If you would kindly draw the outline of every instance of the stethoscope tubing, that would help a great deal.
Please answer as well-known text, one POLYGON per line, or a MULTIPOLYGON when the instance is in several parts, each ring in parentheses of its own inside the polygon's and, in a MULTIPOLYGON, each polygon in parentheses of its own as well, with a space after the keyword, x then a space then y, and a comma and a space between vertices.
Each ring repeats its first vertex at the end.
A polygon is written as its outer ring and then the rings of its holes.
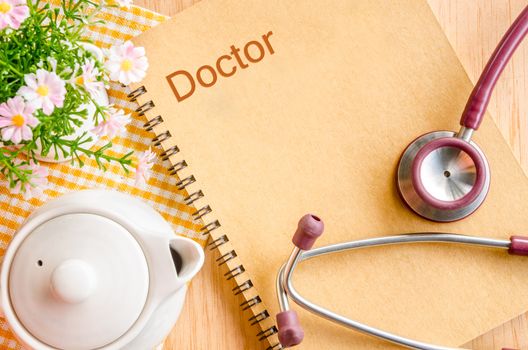
POLYGON ((353 320, 333 312, 304 298, 294 287, 292 277, 296 267, 301 262, 316 257, 332 253, 370 247, 415 243, 452 243, 509 250, 511 246, 511 240, 504 240, 444 233, 414 233, 382 237, 339 243, 305 251, 297 247, 294 248, 287 262, 281 267, 277 276, 276 286, 280 309, 287 312, 290 308, 288 298, 309 312, 333 322, 358 331, 411 349, 428 350, 453 350, 458 349, 425 343, 384 331, 353 320))
POLYGON ((460 124, 465 127, 477 130, 481 123, 495 85, 511 57, 528 32, 528 6, 526 6, 509 28, 492 54, 485 67, 468 100, 461 117, 460 124))

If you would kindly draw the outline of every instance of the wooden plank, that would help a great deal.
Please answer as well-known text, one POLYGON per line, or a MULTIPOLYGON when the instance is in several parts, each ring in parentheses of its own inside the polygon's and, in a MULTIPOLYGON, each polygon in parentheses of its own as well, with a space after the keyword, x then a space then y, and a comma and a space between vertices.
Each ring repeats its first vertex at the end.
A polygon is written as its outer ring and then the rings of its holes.
MULTIPOLYGON (((427 0, 472 81, 476 82, 489 57, 504 33, 522 10, 527 5, 526 1, 520 0, 427 0)), ((488 109, 526 173, 528 169, 528 91, 527 87, 528 79, 528 44, 525 42, 520 45, 496 86, 494 94, 490 102, 488 109)), ((528 349, 528 321, 526 313, 496 328, 467 344, 468 348, 477 349, 496 350, 502 347, 528 349)))

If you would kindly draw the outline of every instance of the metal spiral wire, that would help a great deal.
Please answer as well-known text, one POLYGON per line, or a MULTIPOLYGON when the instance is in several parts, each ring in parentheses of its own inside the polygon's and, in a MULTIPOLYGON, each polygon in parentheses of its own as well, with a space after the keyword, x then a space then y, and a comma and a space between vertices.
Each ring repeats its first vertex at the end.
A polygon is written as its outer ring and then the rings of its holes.
MULTIPOLYGON (((266 309, 256 314, 255 313, 247 320, 252 326, 257 325, 270 317, 270 313, 266 309)), ((238 264, 223 275, 227 280, 231 280, 245 273, 246 270, 243 264, 238 264)), ((152 144, 157 147, 161 146, 165 141, 169 140, 172 136, 169 129, 158 133, 152 140, 152 144)), ((241 283, 237 283, 237 286, 232 290, 235 295, 241 294, 255 287, 250 278, 241 283)), ((200 229, 202 235, 210 236, 211 232, 222 226, 217 219, 203 225, 200 229)), ((181 160, 172 164, 168 169, 170 176, 177 176, 180 171, 188 167, 187 161, 181 160)), ((155 103, 151 99, 136 107, 136 113, 141 116, 146 116, 146 113, 155 108, 155 103)), ((147 121, 143 126, 146 131, 152 131, 164 122, 162 115, 159 115, 147 121)), ((240 306, 243 311, 249 310, 257 305, 263 303, 261 297, 257 295, 243 302, 240 306)), ((268 328, 262 329, 257 335, 259 341, 264 341, 278 332, 278 328, 274 325, 268 328)), ((201 208, 196 210, 192 215, 194 220, 202 220, 214 210, 208 205, 206 205, 201 208)), ((203 190, 198 190, 187 195, 184 199, 185 204, 191 206, 198 200, 204 197, 203 190)), ((179 146, 174 145, 164 150, 160 156, 163 161, 167 161, 180 152, 179 146)), ((138 98, 147 93, 147 89, 143 86, 141 86, 126 95, 131 102, 138 102, 138 98)), ((219 266, 226 264, 227 262, 237 258, 237 254, 235 250, 231 250, 219 257, 216 261, 219 266)), ((196 181, 195 175, 191 175, 179 180, 176 184, 177 190, 183 190, 196 181)), ((209 250, 214 250, 229 242, 228 236, 224 234, 208 244, 209 250)), ((280 343, 276 343, 269 346, 266 350, 278 350, 282 349, 280 343)))

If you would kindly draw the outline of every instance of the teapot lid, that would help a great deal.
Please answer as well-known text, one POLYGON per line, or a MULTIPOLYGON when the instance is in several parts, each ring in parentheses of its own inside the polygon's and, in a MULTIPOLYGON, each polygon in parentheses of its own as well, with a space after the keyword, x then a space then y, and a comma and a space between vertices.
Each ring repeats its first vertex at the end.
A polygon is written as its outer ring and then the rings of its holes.
POLYGON ((142 249, 131 233, 124 227, 110 219, 99 215, 78 213, 59 216, 49 220, 38 226, 23 240, 14 254, 8 278, 8 291, 11 304, 20 323, 34 338, 47 345, 59 349, 72 349, 87 350, 100 348, 115 341, 126 333, 134 324, 139 317, 146 303, 149 286, 149 274, 147 262, 142 249))

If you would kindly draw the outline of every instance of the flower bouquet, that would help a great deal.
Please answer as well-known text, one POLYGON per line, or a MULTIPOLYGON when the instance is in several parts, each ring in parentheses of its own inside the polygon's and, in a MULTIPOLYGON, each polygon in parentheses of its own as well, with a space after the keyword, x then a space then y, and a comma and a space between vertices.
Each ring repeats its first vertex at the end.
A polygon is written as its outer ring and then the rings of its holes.
POLYGON ((125 85, 141 81, 145 76, 148 64, 144 49, 127 42, 113 47, 103 52, 83 37, 87 26, 100 26, 105 23, 95 16, 105 6, 130 5, 130 0, 124 0, 112 2, 85 0, 61 0, 57 6, 38 0, 0 0, 0 173, 8 188, 14 193, 22 193, 26 198, 40 194, 47 184, 48 170, 41 162, 69 161, 74 165, 82 167, 84 157, 93 158, 101 169, 106 170, 106 163, 118 163, 126 173, 135 167, 136 183, 145 182, 156 155, 149 150, 136 156, 131 152, 119 155, 112 151, 112 139, 124 131, 131 118, 124 111, 109 104, 105 89, 111 80, 125 85))

